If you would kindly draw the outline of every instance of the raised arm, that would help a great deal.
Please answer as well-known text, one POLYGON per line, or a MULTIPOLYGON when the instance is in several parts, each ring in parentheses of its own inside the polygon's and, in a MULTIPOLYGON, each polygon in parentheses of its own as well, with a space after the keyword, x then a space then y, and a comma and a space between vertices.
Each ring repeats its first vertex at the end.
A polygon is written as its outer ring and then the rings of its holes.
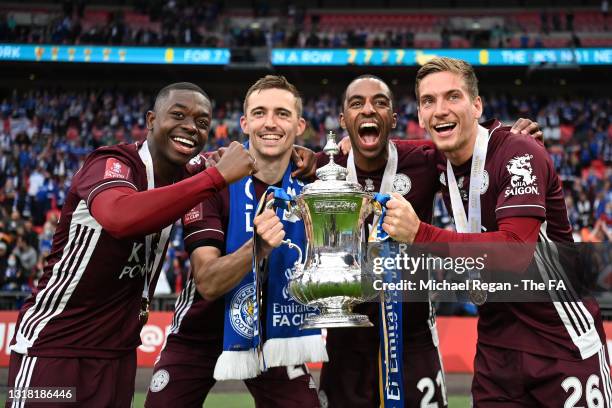
POLYGON ((226 186, 256 170, 247 151, 239 143, 233 143, 224 157, 217 165, 202 172, 172 185, 139 192, 124 185, 103 190, 98 195, 92 194, 91 202, 87 203, 93 215, 103 228, 113 236, 120 239, 132 236, 153 233, 161 228, 174 222, 190 209, 200 202, 226 186))
POLYGON ((120 239, 127 237, 153 233, 177 220, 188 210, 214 193, 225 187, 225 181, 217 169, 211 168, 195 176, 172 185, 146 191, 138 192, 128 187, 118 187, 105 190, 96 196, 90 205, 91 213, 104 229, 114 237, 120 239))

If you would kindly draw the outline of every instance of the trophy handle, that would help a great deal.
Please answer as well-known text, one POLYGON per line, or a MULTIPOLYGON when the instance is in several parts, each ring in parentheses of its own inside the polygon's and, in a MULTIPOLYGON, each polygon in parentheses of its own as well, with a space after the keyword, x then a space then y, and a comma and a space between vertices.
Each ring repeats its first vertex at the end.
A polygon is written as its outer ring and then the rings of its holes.
MULTIPOLYGON (((275 207, 279 207, 287 210, 290 215, 295 215, 299 217, 300 213, 298 207, 292 197, 289 196, 284 190, 277 188, 271 188, 270 192, 274 193, 274 197, 267 201, 265 205, 265 209, 272 209, 275 207)), ((303 255, 301 248, 289 239, 281 240, 281 244, 285 244, 290 248, 297 250, 298 254, 298 259, 295 263, 296 266, 302 265, 303 255)))
POLYGON ((383 221, 386 214, 386 204, 391 198, 389 194, 376 193, 373 198, 372 206, 373 206, 375 215, 378 217, 376 220, 373 231, 371 231, 370 237, 369 241, 384 241, 389 239, 389 235, 384 230, 382 227, 383 221))
POLYGON ((303 255, 301 248, 289 239, 286 240, 282 240, 281 243, 286 245, 290 248, 297 250, 298 254, 298 259, 293 263, 297 266, 301 266, 302 265, 303 255))
POLYGON ((275 207, 284 209, 288 212, 290 216, 294 215, 301 219, 301 212, 293 197, 289 196, 285 191, 279 188, 275 187, 269 187, 268 191, 265 192, 267 196, 270 192, 275 196, 267 201, 265 205, 265 209, 272 209, 275 207))

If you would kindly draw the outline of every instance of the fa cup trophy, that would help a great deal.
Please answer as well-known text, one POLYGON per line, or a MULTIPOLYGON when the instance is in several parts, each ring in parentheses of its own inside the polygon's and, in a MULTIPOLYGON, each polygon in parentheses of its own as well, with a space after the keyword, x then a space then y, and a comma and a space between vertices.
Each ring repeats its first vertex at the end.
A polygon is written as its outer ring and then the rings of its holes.
POLYGON ((375 208, 374 196, 364 191, 361 185, 347 181, 347 169, 334 163, 334 157, 339 151, 334 134, 330 131, 324 151, 330 158, 329 163, 315 172, 319 180, 304 187, 301 194, 294 198, 294 204, 291 210, 303 220, 306 232, 307 242, 305 262, 297 261, 288 285, 289 293, 301 304, 318 308, 321 313, 307 318, 302 326, 303 329, 331 327, 367 327, 372 325, 367 316, 352 312, 352 307, 375 297, 378 293, 373 287, 374 275, 372 271, 361 267, 366 261, 364 221, 375 208))

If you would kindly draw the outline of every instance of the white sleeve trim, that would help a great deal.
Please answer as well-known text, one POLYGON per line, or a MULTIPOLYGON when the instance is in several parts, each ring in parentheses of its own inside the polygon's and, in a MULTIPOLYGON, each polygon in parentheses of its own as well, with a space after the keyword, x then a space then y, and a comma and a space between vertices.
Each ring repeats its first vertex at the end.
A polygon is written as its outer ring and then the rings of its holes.
POLYGON ((105 182, 95 187, 89 194, 86 201, 88 208, 89 206, 90 199, 92 195, 92 194, 101 188, 108 185, 109 184, 125 184, 131 187, 135 190, 139 189, 132 183, 128 181, 124 180, 110 180, 112 181, 105 182))
POLYGON ((185 240, 195 234, 202 233, 200 232, 212 231, 220 233, 222 235, 224 235, 224 232, 221 230, 209 228, 205 228, 207 229, 203 229, 195 231, 185 236, 184 239, 185 240))
POLYGON ((509 205, 507 206, 503 206, 496 208, 495 212, 496 211, 503 209, 514 208, 533 207, 540 208, 546 211, 545 207, 544 207, 540 205, 509 205))

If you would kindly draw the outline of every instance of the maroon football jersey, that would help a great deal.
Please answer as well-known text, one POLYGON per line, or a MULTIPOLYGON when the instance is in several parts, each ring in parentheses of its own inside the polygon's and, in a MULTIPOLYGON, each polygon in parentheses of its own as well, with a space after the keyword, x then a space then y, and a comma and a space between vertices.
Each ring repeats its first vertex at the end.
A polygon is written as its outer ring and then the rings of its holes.
MULTIPOLYGON (((175 312, 167 341, 167 347, 174 351, 183 350, 189 353, 197 353, 205 355, 218 355, 222 352, 224 320, 224 298, 221 297, 211 302, 201 297, 191 275, 186 286, 181 293, 175 305, 175 312)), ((185 246, 190 254, 198 247, 207 246, 217 247, 225 256, 225 234, 229 221, 229 188, 215 194, 209 199, 190 210, 183 218, 185 246)), ((257 201, 269 186, 253 176, 256 199, 257 201)))
MULTIPOLYGON (((491 129, 495 129, 489 139, 481 197, 482 230, 491 232, 498 230, 498 220, 509 217, 532 217, 542 220, 539 242, 572 242, 571 228, 568 219, 561 184, 546 149, 537 141, 529 136, 512 134, 496 120, 486 125, 491 129)), ((585 359, 599 350, 603 328, 597 303, 592 299, 578 300, 570 302, 510 303, 486 303, 479 308, 478 340, 485 344, 565 359, 585 359)), ((453 168, 466 213, 471 165, 471 160, 453 168)), ((442 189, 447 209, 451 209, 446 177, 446 160, 440 153, 438 166, 439 176, 443 183, 442 189)), ((539 271, 544 274, 552 271, 539 271)))
MULTIPOLYGON (((436 167, 436 150, 430 145, 414 145, 407 143, 396 144, 398 155, 397 172, 393 183, 394 191, 403 195, 413 206, 420 219, 431 222, 434 196, 440 187, 436 167)), ((404 350, 418 350, 424 348, 430 348, 438 339, 433 340, 430 326, 434 321, 434 313, 429 302, 412 302, 403 304, 403 314, 404 350)), ((361 341, 375 345, 379 345, 379 305, 375 301, 359 305, 354 308, 357 313, 366 313, 376 328, 352 328, 348 330, 332 329, 328 331, 328 345, 337 345, 341 347, 361 341)), ((371 172, 365 172, 356 167, 358 182, 368 191, 379 191, 384 172, 384 165, 381 169, 371 172)), ((329 157, 320 151, 317 155, 317 168, 327 164, 329 157)), ((334 156, 334 162, 346 168, 348 156, 343 154, 334 156)))
MULTIPOLYGON (((115 358, 135 350, 140 345, 140 332, 142 325, 139 316, 145 280, 145 237, 118 239, 107 233, 93 217, 89 211, 92 201, 100 192, 113 187, 128 187, 138 191, 147 191, 147 179, 145 167, 138 154, 139 145, 131 144, 100 148, 91 154, 74 178, 66 199, 43 275, 34 293, 25 303, 21 310, 11 349, 22 354, 47 357, 70 357, 115 358)), ((153 274, 158 277, 161 261, 153 274)), ((152 279, 151 290, 156 279, 152 279)))

